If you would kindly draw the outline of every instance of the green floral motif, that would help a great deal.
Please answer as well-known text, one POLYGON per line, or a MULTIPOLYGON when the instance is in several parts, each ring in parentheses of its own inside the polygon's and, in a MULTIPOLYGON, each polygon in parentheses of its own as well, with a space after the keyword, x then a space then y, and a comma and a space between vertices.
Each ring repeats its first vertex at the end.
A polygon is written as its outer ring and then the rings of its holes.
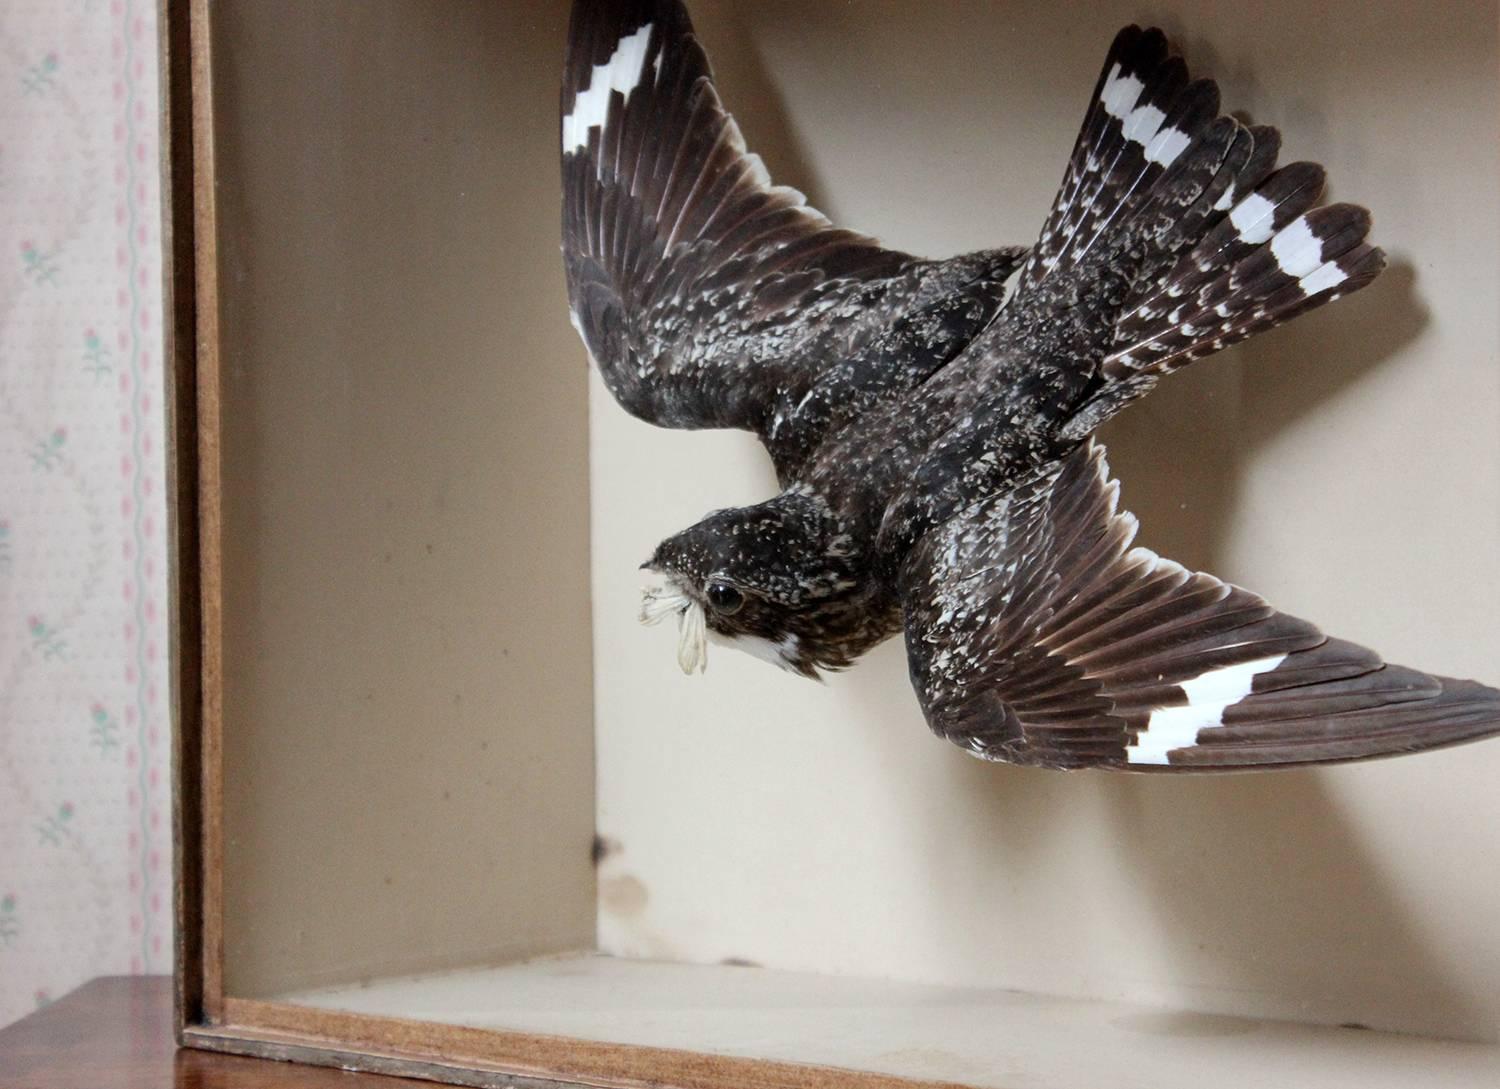
POLYGON ((44 818, 36 827, 43 843, 61 846, 68 835, 68 826, 74 815, 74 808, 70 802, 63 802, 55 814, 44 818))
POLYGON ((37 441, 31 454, 34 469, 51 471, 61 463, 63 450, 67 439, 66 428, 58 427, 47 436, 37 441))
POLYGON ((119 737, 120 729, 118 722, 101 703, 96 702, 91 706, 90 743, 102 753, 109 754, 120 747, 119 737))
POLYGON ((55 77, 61 64, 55 52, 49 51, 40 61, 27 67, 22 76, 22 83, 26 94, 33 95, 42 95, 56 86, 55 77))
POLYGON ((41 651, 44 659, 64 658, 68 652, 67 642, 61 637, 59 630, 49 625, 38 616, 34 615, 28 618, 28 630, 32 639, 33 649, 41 651))
POLYGON ((14 894, 6 894, 0 901, 0 947, 10 947, 20 933, 20 928, 17 916, 17 900, 14 894))
POLYGON ((84 331, 84 369, 97 380, 111 372, 109 349, 104 345, 94 328, 90 327, 84 331))
POLYGON ((34 993, 35 1008, 40 1009, 51 1004, 53 1000, 48 990, 44 988, 39 988, 34 993))
POLYGON ((24 275, 35 283, 56 283, 60 272, 57 262, 58 251, 44 252, 31 241, 24 241, 21 248, 24 275))
POLYGON ((12 552, 11 529, 8 519, 0 518, 0 572, 5 572, 10 569, 12 562, 12 552))

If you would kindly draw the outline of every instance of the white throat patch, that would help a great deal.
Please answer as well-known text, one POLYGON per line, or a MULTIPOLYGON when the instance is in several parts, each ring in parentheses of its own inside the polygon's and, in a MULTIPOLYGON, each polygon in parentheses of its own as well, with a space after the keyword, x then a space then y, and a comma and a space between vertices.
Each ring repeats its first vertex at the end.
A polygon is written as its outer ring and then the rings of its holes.
POLYGON ((796 672, 793 661, 797 647, 798 638, 795 634, 786 636, 783 640, 776 642, 763 637, 751 635, 740 635, 726 636, 710 630, 709 637, 713 642, 740 650, 789 672, 796 672))

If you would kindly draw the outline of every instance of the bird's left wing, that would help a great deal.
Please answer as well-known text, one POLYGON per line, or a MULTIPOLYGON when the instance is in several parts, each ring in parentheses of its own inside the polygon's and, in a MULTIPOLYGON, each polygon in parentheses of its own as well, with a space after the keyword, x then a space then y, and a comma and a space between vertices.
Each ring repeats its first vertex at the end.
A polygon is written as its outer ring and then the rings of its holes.
POLYGON ((773 185, 759 157, 747 151, 737 126, 719 102, 706 58, 679 0, 577 0, 572 17, 562 95, 563 248, 573 320, 615 398, 631 413, 664 427, 737 427, 758 432, 776 454, 775 431, 802 407, 823 369, 871 334, 880 303, 928 264, 849 231, 836 229, 794 189, 773 185))
POLYGON ((1372 650, 1325 636, 1312 624, 1278 612, 1256 595, 1132 546, 1137 522, 1117 507, 1118 485, 1109 479, 1102 447, 1089 442, 1061 465, 1011 495, 981 500, 922 538, 908 556, 901 583, 910 674, 932 730, 983 758, 1055 768, 1100 767, 1127 770, 1227 770, 1328 763, 1436 748, 1500 732, 1500 692, 1472 682, 1437 677, 1383 662, 1372 650))

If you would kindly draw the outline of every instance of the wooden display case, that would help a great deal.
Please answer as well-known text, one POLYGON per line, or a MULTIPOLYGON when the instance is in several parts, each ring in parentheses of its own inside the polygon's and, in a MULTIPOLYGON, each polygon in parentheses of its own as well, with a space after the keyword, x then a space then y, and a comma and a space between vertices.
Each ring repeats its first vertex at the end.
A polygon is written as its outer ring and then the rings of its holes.
MULTIPOLYGON (((714 508, 770 495, 770 466, 746 435, 654 432, 612 405, 569 326, 558 251, 557 92, 567 12, 562 0, 164 0, 172 258, 180 1017, 184 1045, 484 1086, 764 1087, 953 1085, 989 1089, 1205 1085, 1466 1086, 1500 1083, 1500 744, 1325 771, 1182 779, 1052 773, 980 764, 926 733, 895 643, 821 687, 719 651, 702 679, 677 674, 668 634, 636 627, 637 564, 659 539, 714 508)), ((729 105, 777 178, 804 189, 835 220, 932 255, 1031 239, 1045 214, 1110 35, 1129 20, 1159 20, 1231 106, 1284 130, 1286 157, 1322 160, 1339 198, 1368 204, 1393 267, 1374 288, 1178 375, 1104 434, 1145 543, 1414 666, 1500 683, 1500 125, 1500 12, 1493 0, 1429 8, 1406 3, 1096 5, 1069 11, 1010 2, 816 4, 691 4, 729 105)))

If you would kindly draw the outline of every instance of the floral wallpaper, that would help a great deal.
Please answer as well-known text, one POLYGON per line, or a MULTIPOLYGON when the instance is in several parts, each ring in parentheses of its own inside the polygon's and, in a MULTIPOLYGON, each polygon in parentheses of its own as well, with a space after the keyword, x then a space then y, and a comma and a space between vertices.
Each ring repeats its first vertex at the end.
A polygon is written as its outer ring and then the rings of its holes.
POLYGON ((156 15, 154 0, 5 0, 0 6, 0 1024, 8 1023, 99 974, 171 971, 171 868, 167 768, 170 735, 167 660, 156 15))

